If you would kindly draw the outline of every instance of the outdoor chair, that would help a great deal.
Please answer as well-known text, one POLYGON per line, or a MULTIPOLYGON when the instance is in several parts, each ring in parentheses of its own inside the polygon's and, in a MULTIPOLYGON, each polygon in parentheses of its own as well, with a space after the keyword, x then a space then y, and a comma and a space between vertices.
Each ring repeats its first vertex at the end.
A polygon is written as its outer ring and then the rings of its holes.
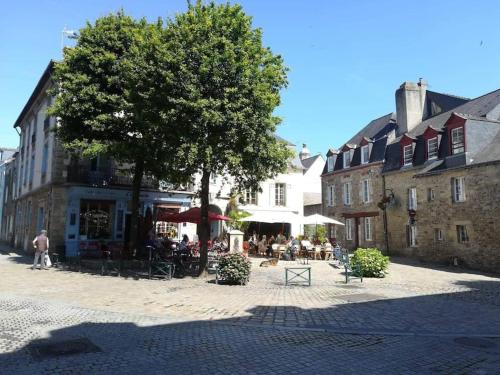
POLYGON ((360 279, 360 282, 363 282, 363 275, 361 267, 358 265, 353 265, 350 261, 349 253, 345 252, 342 257, 342 264, 344 265, 345 275, 345 281, 346 285, 351 279, 360 279))
POLYGON ((321 260, 321 246, 317 245, 318 246, 314 246, 314 249, 312 253, 312 257, 314 257, 314 260, 321 260))

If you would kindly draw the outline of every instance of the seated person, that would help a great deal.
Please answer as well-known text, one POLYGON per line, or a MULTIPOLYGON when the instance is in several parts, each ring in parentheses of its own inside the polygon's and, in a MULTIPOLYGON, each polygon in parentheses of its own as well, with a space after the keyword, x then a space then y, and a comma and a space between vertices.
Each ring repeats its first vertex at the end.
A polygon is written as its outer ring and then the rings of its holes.
POLYGON ((273 253, 272 245, 276 243, 275 239, 273 235, 271 235, 267 244, 267 249, 266 254, 268 257, 272 257, 273 253))
POLYGON ((288 250, 290 254, 291 260, 295 260, 297 254, 300 248, 300 241, 291 236, 290 239, 290 240, 287 245, 288 245, 288 250))
POLYGON ((186 253, 190 252, 189 251, 189 237, 185 234, 184 233, 182 241, 180 242, 178 250, 181 252, 186 253))

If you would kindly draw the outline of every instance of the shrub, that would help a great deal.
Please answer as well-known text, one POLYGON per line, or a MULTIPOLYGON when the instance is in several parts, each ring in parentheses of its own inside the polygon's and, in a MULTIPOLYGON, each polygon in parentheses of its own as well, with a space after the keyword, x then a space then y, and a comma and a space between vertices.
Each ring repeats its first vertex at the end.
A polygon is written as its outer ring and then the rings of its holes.
POLYGON ((237 253, 233 253, 222 256, 219 261, 219 278, 227 283, 232 284, 246 284, 249 278, 251 269, 251 263, 250 259, 246 256, 242 254, 237 253))
POLYGON ((354 254, 350 262, 354 265, 359 265, 361 268, 364 277, 384 277, 387 272, 386 270, 388 266, 389 262, 389 257, 382 254, 379 249, 373 248, 358 248, 354 253, 354 254))

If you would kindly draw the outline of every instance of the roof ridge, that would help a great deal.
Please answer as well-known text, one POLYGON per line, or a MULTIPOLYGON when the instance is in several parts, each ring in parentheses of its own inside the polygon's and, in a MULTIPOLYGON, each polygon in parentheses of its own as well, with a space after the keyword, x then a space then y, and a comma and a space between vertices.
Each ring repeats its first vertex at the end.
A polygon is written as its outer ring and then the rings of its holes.
POLYGON ((431 90, 427 90, 427 92, 431 92, 437 94, 444 95, 455 98, 466 100, 473 100, 472 98, 461 96, 453 94, 445 93, 431 90))

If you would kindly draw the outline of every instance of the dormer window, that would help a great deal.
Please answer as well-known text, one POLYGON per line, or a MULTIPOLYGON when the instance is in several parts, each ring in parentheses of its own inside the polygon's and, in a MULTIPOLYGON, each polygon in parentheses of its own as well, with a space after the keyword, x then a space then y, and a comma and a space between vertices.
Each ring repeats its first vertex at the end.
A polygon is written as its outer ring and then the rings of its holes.
POLYGON ((451 150, 453 155, 465 152, 464 133, 464 128, 462 127, 458 127, 451 130, 451 150))
POLYGON ((404 166, 411 165, 412 165, 413 159, 413 145, 411 144, 407 145, 406 144, 403 148, 403 162, 404 166))
POLYGON ((435 138, 430 138, 427 142, 427 158, 428 160, 437 158, 438 154, 438 137, 433 137, 435 138))
POLYGON ((343 152, 343 168, 348 168, 350 167, 351 159, 351 154, 350 150, 347 150, 343 152))
POLYGON ((327 161, 328 165, 327 163, 327 168, 328 172, 332 172, 334 168, 334 156, 328 156, 327 161))
POLYGON ((365 145, 361 147, 361 163, 364 164, 368 163, 369 161, 369 145, 365 145))

